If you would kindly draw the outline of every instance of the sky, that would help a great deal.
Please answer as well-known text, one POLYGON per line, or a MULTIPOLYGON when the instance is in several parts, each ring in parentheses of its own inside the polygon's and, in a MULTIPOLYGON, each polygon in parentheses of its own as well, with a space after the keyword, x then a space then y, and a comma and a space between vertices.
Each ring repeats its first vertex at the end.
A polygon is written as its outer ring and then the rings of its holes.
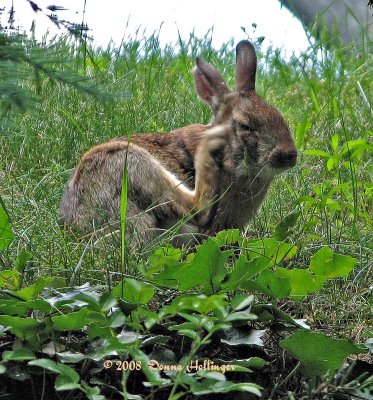
MULTIPOLYGON (((284 49, 287 54, 298 53, 308 47, 308 42, 301 23, 285 8, 281 4, 279 0, 231 0, 227 2, 215 0, 186 0, 182 1, 174 0, 68 0, 33 0, 44 11, 51 12, 45 7, 52 4, 64 7, 68 10, 58 11, 58 16, 71 22, 81 23, 83 19, 91 30, 90 34, 94 39, 94 44, 105 47, 112 38, 115 45, 119 45, 123 38, 134 35, 139 28, 142 37, 142 32, 149 36, 155 31, 160 31, 159 37, 162 45, 169 43, 177 43, 179 31, 182 38, 187 39, 193 30, 198 37, 203 37, 213 26, 212 41, 213 46, 218 48, 233 37, 235 43, 245 38, 255 39, 264 35, 263 47, 273 46, 284 49), (246 35, 241 28, 245 27, 246 35), (256 24, 255 30, 251 24, 256 24), (86 5, 84 13, 84 2, 86 5)), ((27 33, 30 29, 31 23, 35 20, 37 38, 41 38, 48 30, 51 35, 61 33, 48 19, 43 12, 34 13, 27 0, 13 0, 15 11, 15 26, 21 26, 27 33)), ((1 6, 9 10, 12 0, 1 0, 1 6)), ((1 23, 5 26, 8 15, 3 13, 1 23)))

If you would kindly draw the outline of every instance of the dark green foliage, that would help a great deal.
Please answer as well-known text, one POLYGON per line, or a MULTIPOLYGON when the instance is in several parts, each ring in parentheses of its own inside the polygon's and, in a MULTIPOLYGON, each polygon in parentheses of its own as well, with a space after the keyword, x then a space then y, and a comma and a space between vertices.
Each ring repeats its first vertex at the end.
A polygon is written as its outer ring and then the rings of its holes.
MULTIPOLYGON (((254 302, 254 297, 246 294, 232 295, 222 292, 208 295, 179 291, 169 305, 159 306, 157 310, 151 310, 148 305, 157 291, 161 295, 168 288, 163 284, 160 289, 152 278, 148 284, 131 278, 114 288, 111 294, 89 286, 74 288, 63 288, 59 282, 51 278, 39 278, 35 284, 18 291, 12 290, 12 282, 3 282, 3 289, 0 295, 0 324, 22 344, 22 348, 3 351, 2 356, 0 381, 6 394, 9 382, 13 379, 12 368, 16 363, 28 377, 25 382, 26 387, 38 374, 38 367, 57 375, 54 385, 56 392, 83 391, 89 399, 118 398, 111 395, 107 374, 110 370, 116 371, 117 377, 115 385, 117 392, 127 392, 126 383, 131 386, 131 381, 141 371, 154 389, 149 398, 163 398, 165 393, 176 399, 183 393, 203 394, 242 391, 260 395, 261 388, 252 382, 258 379, 255 372, 264 368, 268 363, 263 357, 268 358, 263 351, 254 350, 264 348, 264 336, 268 337, 281 327, 282 337, 287 332, 297 331, 280 343, 283 348, 287 349, 297 357, 311 376, 320 377, 334 372, 348 355, 367 351, 363 348, 304 330, 305 325, 273 306, 254 302), (89 361, 98 376, 94 377, 93 372, 83 373, 84 365, 89 361), (176 366, 175 370, 162 377, 160 370, 172 369, 171 365, 176 366), (76 339, 71 342, 65 340, 64 331, 76 339), (181 349, 175 344, 182 338, 184 342, 181 349), (215 355, 211 356, 211 346, 215 347, 215 355), (122 373, 126 380, 119 380, 122 373), (26 317, 31 312, 32 317, 26 317)), ((217 254, 224 254, 220 249, 202 245, 198 251, 200 256, 216 258, 217 254)), ((184 275, 173 258, 169 258, 158 273, 168 268, 175 269, 175 280, 184 275)), ((217 267, 208 264, 200 264, 202 276, 205 270, 212 274, 217 267)), ((147 395, 147 386, 136 386, 137 393, 147 395)), ((227 263, 228 269, 223 266, 228 277, 232 270, 227 263)), ((220 283, 227 279, 220 276, 220 283)), ((279 344, 276 340, 271 346, 279 344)))
MULTIPOLYGON (((297 248, 274 239, 265 239, 258 247, 258 241, 245 239, 235 231, 226 231, 208 239, 183 261, 182 252, 171 247, 159 248, 149 259, 149 265, 138 278, 124 278, 111 292, 87 285, 65 289, 63 280, 54 278, 38 278, 34 284, 21 289, 18 279, 11 280, 12 270, 1 271, 0 278, 0 324, 2 334, 11 334, 15 343, 21 343, 22 347, 6 345, 2 355, 0 374, 4 395, 12 391, 10 382, 15 379, 12 368, 15 364, 26 374, 25 385, 32 385, 37 377, 39 367, 57 376, 53 385, 57 392, 84 392, 88 399, 101 399, 114 398, 109 389, 114 385, 118 394, 127 392, 134 384, 139 373, 143 374, 144 385, 135 385, 136 396, 156 399, 166 397, 174 400, 187 395, 202 395, 235 392, 246 392, 260 396, 263 390, 268 394, 269 388, 261 388, 259 376, 255 372, 267 367, 271 359, 264 351, 266 347, 264 338, 272 337, 271 347, 285 348, 298 359, 306 373, 312 378, 309 382, 311 388, 316 389, 315 380, 322 377, 329 381, 348 355, 366 353, 367 347, 354 345, 346 340, 335 340, 323 334, 310 332, 309 327, 273 305, 256 302, 253 295, 234 293, 243 288, 269 296, 274 302, 278 298, 305 297, 308 293, 319 291, 326 279, 349 274, 357 261, 351 257, 337 254, 325 247, 312 256, 309 270, 282 268, 283 261, 296 255, 297 248), (233 240, 242 243, 239 258, 231 258, 235 251, 223 249, 233 240), (322 284, 309 288, 303 273, 322 284), (172 291, 172 300, 163 305, 161 299, 167 291, 172 291), (117 372, 114 382, 106 376, 110 369, 117 372), (77 338, 73 342, 65 341, 65 334, 77 338), (91 370, 83 372, 87 362, 91 363, 91 370), (279 338, 296 331, 280 342, 279 338), (93 375, 95 369, 98 378, 93 375)), ((20 272, 14 271, 14 277, 20 276, 20 272)), ((363 380, 363 388, 369 384, 363 380)))

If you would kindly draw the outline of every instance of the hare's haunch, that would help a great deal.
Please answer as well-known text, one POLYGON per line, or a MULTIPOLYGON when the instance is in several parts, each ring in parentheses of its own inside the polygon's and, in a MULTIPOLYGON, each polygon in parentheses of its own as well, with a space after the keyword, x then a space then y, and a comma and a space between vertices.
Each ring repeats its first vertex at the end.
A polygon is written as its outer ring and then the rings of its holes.
POLYGON ((296 165, 297 152, 287 126, 279 112, 259 97, 255 91, 257 60, 253 45, 247 41, 241 41, 236 47, 236 91, 230 92, 221 74, 211 65, 198 58, 193 73, 198 94, 212 109, 214 115, 209 125, 198 124, 187 126, 165 134, 137 134, 132 136, 129 143, 127 138, 118 138, 95 147, 84 155, 76 168, 64 194, 59 212, 62 222, 85 231, 119 222, 119 209, 123 168, 127 156, 128 178, 127 235, 135 238, 137 242, 148 242, 165 230, 185 218, 181 231, 196 234, 212 234, 227 228, 243 228, 254 215, 264 198, 272 179, 281 172, 296 165))

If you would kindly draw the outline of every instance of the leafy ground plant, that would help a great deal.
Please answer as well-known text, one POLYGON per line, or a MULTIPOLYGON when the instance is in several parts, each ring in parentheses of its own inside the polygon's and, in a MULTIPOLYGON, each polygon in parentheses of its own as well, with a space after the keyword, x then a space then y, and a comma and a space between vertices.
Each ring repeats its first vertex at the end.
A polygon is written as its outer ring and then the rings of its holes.
MULTIPOLYGON (((304 321, 295 319, 272 303, 278 299, 294 298, 298 301, 308 294, 319 290, 326 280, 349 274, 357 260, 350 257, 336 254, 326 247, 315 254, 308 270, 288 269, 281 267, 284 261, 295 257, 297 249, 290 244, 270 238, 260 242, 242 238, 237 231, 224 231, 200 245, 195 252, 186 256, 179 250, 169 246, 157 249, 137 278, 125 278, 109 292, 103 287, 93 287, 88 284, 80 287, 65 287, 61 278, 38 278, 34 284, 20 288, 21 273, 15 269, 2 271, 0 275, 0 315, 2 358, 0 366, 0 378, 3 396, 12 396, 17 381, 23 380, 22 388, 17 391, 38 398, 51 395, 55 390, 59 398, 81 397, 80 393, 89 399, 113 399, 117 398, 140 399, 176 399, 196 396, 221 395, 231 392, 246 393, 254 396, 269 395, 268 387, 272 386, 271 398, 278 394, 283 383, 275 385, 271 376, 266 383, 260 376, 265 374, 281 348, 288 351, 283 371, 297 359, 304 374, 309 377, 309 390, 319 390, 317 384, 322 379, 331 384, 337 371, 347 356, 367 353, 366 346, 358 346, 347 340, 337 340, 320 333, 311 332, 304 321), (271 297, 272 304, 255 301, 253 296, 239 291, 247 289, 271 297), (239 255, 230 247, 237 242, 241 242, 239 255)), ((347 378, 345 391, 362 398, 368 398, 371 379, 358 375, 355 388, 347 378)), ((5 249, 12 240, 9 218, 2 207, 0 242, 5 249)))

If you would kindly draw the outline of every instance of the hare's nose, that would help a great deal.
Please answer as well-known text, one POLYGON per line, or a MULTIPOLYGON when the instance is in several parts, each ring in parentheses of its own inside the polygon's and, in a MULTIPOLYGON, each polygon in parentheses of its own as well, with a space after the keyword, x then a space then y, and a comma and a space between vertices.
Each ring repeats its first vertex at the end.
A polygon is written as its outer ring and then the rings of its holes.
POLYGON ((292 148, 290 149, 283 149, 279 148, 281 149, 274 149, 270 157, 270 163, 273 168, 291 168, 295 166, 297 158, 297 153, 296 149, 292 148))

